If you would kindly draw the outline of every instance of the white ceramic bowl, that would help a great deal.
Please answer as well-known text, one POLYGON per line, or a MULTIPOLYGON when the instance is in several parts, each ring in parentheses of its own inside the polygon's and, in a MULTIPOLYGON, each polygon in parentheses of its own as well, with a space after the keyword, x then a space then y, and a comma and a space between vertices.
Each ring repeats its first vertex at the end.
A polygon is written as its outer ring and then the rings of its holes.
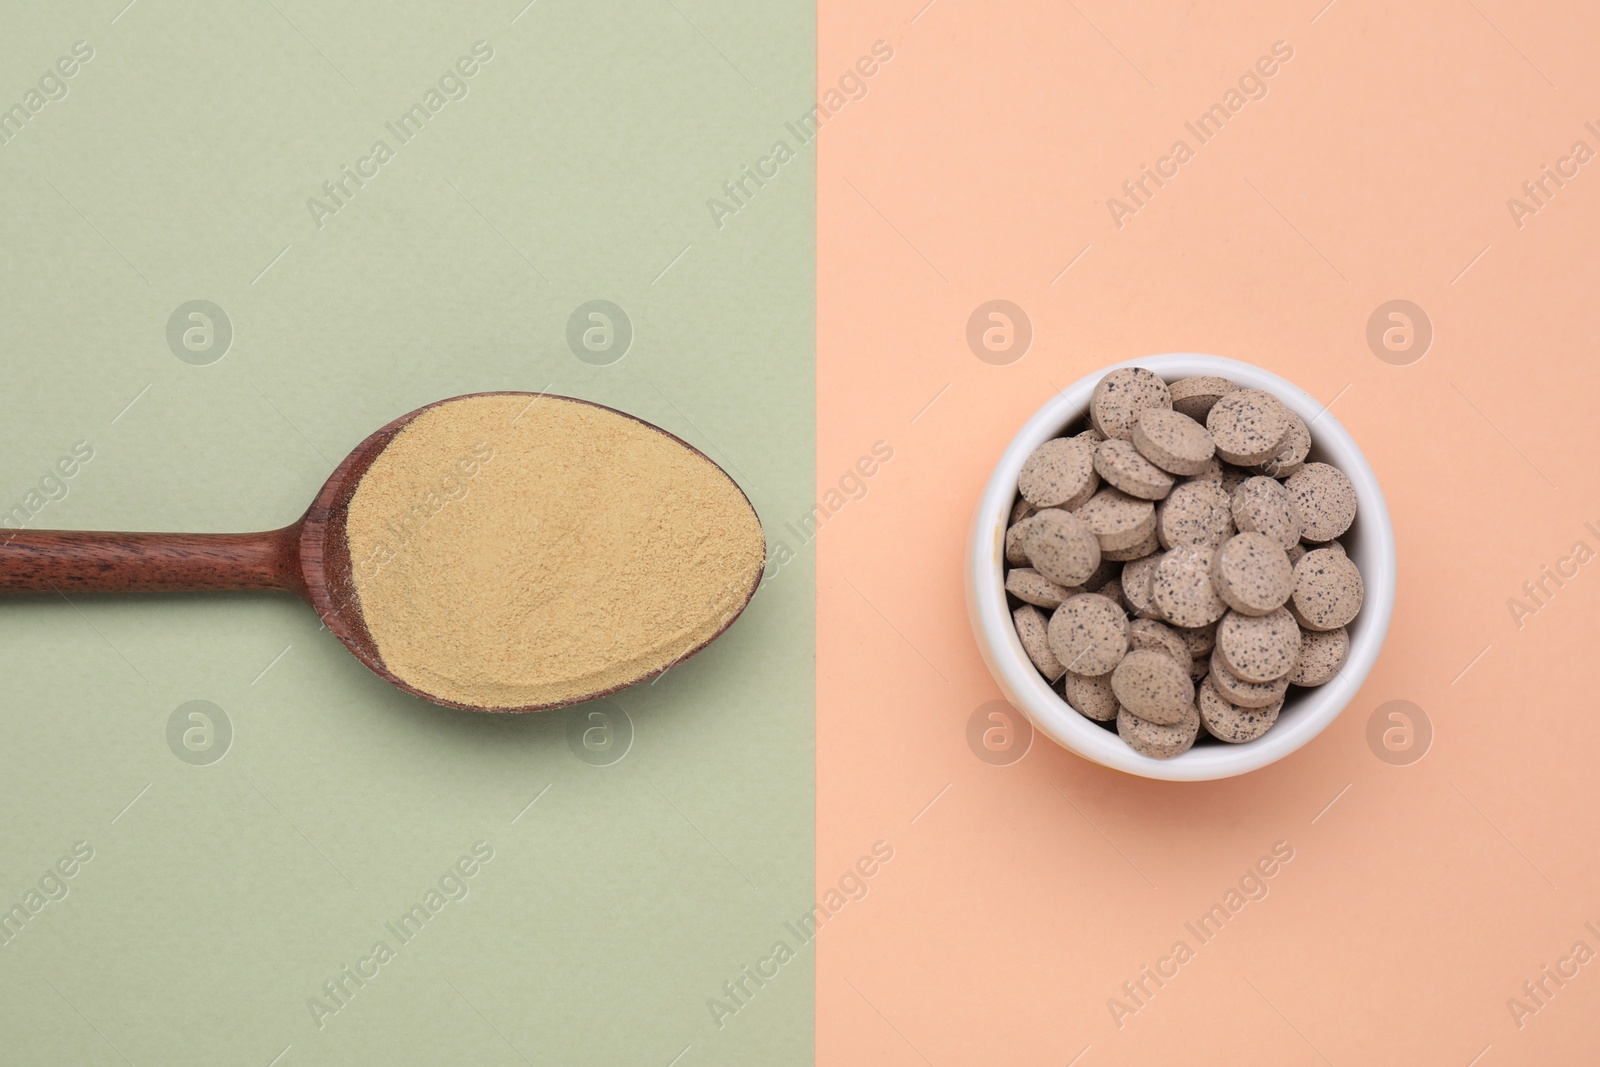
POLYGON ((1389 626, 1395 594, 1396 560, 1390 517, 1379 483, 1359 447, 1321 402, 1288 381, 1259 367, 1212 355, 1174 352, 1107 366, 1071 385, 1044 405, 1015 436, 1000 459, 979 502, 967 551, 965 581, 970 620, 983 656, 1006 698, 1029 717, 1037 730, 1082 757, 1111 768, 1153 779, 1195 781, 1232 777, 1265 766, 1305 745, 1328 725, 1352 699, 1375 662, 1389 626), (1168 381, 1195 375, 1215 375, 1274 394, 1308 423, 1314 440, 1309 459, 1330 463, 1349 476, 1359 501, 1356 522, 1340 540, 1361 572, 1365 588, 1364 606, 1348 628, 1351 645, 1346 667, 1331 682, 1316 688, 1293 687, 1276 723, 1262 738, 1237 745, 1203 741, 1175 759, 1157 760, 1132 751, 1115 732, 1083 717, 1054 692, 1028 659, 1015 632, 1003 586, 1004 536, 1021 466, 1036 447, 1085 417, 1094 386, 1109 370, 1132 366, 1147 368, 1168 381))

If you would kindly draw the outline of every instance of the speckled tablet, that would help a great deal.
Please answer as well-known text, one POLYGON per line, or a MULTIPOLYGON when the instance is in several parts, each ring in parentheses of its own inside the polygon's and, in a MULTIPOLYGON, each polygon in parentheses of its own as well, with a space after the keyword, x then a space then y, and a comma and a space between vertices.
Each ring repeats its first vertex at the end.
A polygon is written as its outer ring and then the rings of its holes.
POLYGON ((1126 440, 1113 438, 1101 442, 1097 445, 1093 461, 1095 471, 1104 482, 1131 496, 1147 500, 1157 500, 1166 496, 1172 489, 1175 479, 1172 475, 1147 459, 1133 444, 1126 440))
POLYGON ((1165 382, 1151 371, 1141 368, 1122 368, 1108 373, 1096 385, 1091 397, 1089 411, 1092 425, 1107 437, 1128 439, 1140 413, 1149 408, 1168 408, 1172 406, 1170 393, 1165 382))
POLYGON ((1209 673, 1209 656, 1215 646, 1215 623, 1206 626, 1189 628, 1177 627, 1169 627, 1184 643, 1191 656, 1190 677, 1197 682, 1209 673))
POLYGON ((1141 618, 1130 621, 1130 652, 1137 650, 1157 651, 1170 656, 1183 668, 1186 674, 1192 674, 1193 655, 1188 646, 1177 630, 1153 619, 1141 618))
POLYGON ((1197 703, 1199 715, 1206 732, 1220 740, 1232 744, 1242 743, 1254 740, 1265 734, 1276 721, 1283 704, 1281 696, 1268 705, 1258 708, 1248 708, 1232 703, 1221 694, 1209 676, 1198 686, 1197 703))
POLYGON ((1132 650, 1125 655, 1112 672, 1111 681, 1113 691, 1122 706, 1145 721, 1162 725, 1173 725, 1181 720, 1194 703, 1194 687, 1186 669, 1165 652, 1146 650, 1132 650))
POLYGON ((1098 486, 1098 478, 1093 469, 1094 442, 1079 437, 1051 439, 1041 444, 1024 462, 1018 477, 1018 489, 1023 498, 1036 509, 1053 508, 1075 509, 1091 496, 1098 486))
POLYGON ((1024 537, 1024 549, 1033 569, 1052 581, 1064 586, 1080 586, 1101 565, 1100 543, 1088 526, 1074 513, 1058 509, 1043 509, 1027 520, 1028 527, 1024 537))
POLYGON ((1239 466, 1229 463, 1223 463, 1218 483, 1230 498, 1240 484, 1249 478, 1256 475, 1253 469, 1239 466))
POLYGON ((1340 550, 1322 548, 1309 551, 1293 566, 1293 594, 1289 601, 1289 607, 1300 624, 1308 630, 1327 631, 1347 625, 1359 613, 1364 597, 1364 584, 1356 565, 1340 550))
POLYGON ((1289 432, 1273 458, 1260 465, 1259 469, 1262 474, 1279 479, 1286 479, 1301 469, 1308 455, 1312 441, 1308 426, 1300 416, 1291 410, 1289 414, 1289 432))
POLYGON ((1048 632, 1051 647, 1060 662, 1068 669, 1080 674, 1101 675, 1112 671, 1128 649, 1128 620, 1120 607, 1102 595, 1085 593, 1069 598, 1051 616, 1048 632))
POLYGON ((1343 626, 1329 631, 1300 630, 1300 658, 1289 679, 1291 684, 1308 687, 1320 686, 1332 680, 1343 667, 1349 654, 1350 642, 1348 632, 1343 626))
POLYGON ((1183 639, 1192 656, 1199 657, 1209 654, 1215 645, 1216 623, 1195 627, 1169 627, 1183 639))
POLYGON ((1103 583, 1098 590, 1089 590, 1086 585, 1085 591, 1097 592, 1102 596, 1113 602, 1125 615, 1133 610, 1128 603, 1125 592, 1120 578, 1112 578, 1103 583))
POLYGON ((1245 466, 1262 463, 1273 458, 1285 442, 1290 426, 1288 409, 1272 394, 1256 389, 1237 389, 1218 399, 1208 413, 1206 425, 1219 456, 1227 462, 1245 466))
POLYGON ((1261 616, 1248 616, 1231 611, 1219 621, 1215 644, 1231 672, 1242 681, 1262 683, 1274 681, 1288 675, 1294 670, 1300 655, 1300 629, 1290 612, 1282 608, 1261 616))
POLYGON ((1301 516, 1288 490, 1273 477, 1257 476, 1244 480, 1234 491, 1231 501, 1231 511, 1236 528, 1241 532, 1257 532, 1267 536, 1286 551, 1299 542, 1302 528, 1301 516))
POLYGON ((1113 721, 1117 716, 1118 704, 1111 686, 1111 674, 1093 676, 1067 672, 1064 679, 1065 695, 1068 704, 1088 719, 1103 722, 1113 721))
POLYGON ((1351 526, 1357 514, 1357 499, 1353 485, 1343 472, 1326 463, 1313 462, 1306 464, 1285 481, 1285 486, 1301 516, 1303 525, 1301 536, 1307 542, 1326 542, 1343 535, 1351 526))
POLYGON ((1225 378, 1214 376, 1194 376, 1173 381, 1168 387, 1172 408, 1199 423, 1203 424, 1216 400, 1239 387, 1225 378))
POLYGON ((1235 535, 1217 549, 1211 575, 1217 595, 1232 609, 1246 615, 1262 616, 1284 605, 1294 588, 1293 571, 1283 548, 1262 533, 1247 532, 1235 535))
POLYGON ((1219 483, 1197 479, 1178 484, 1157 508, 1157 535, 1162 547, 1171 548, 1180 545, 1220 545, 1235 533, 1230 496, 1219 483))
POLYGON ((1013 620, 1020 641, 1031 662, 1047 681, 1053 682, 1064 673, 1064 668, 1052 650, 1048 637, 1048 624, 1044 615, 1032 605, 1023 604, 1013 612, 1013 620))
POLYGON ((1260 708, 1282 700, 1290 684, 1287 677, 1263 683, 1248 682, 1235 676, 1223 660, 1220 648, 1215 648, 1211 655, 1208 678, 1228 701, 1241 707, 1260 708))
POLYGON ((1215 550, 1209 546, 1178 545, 1169 550, 1162 558, 1152 577, 1152 599, 1162 618, 1177 626, 1198 627, 1212 623, 1222 617, 1228 606, 1217 595, 1212 578, 1215 550))
POLYGON ((1160 618, 1161 612, 1153 605, 1151 579, 1162 558, 1159 554, 1152 554, 1124 563, 1121 581, 1122 595, 1128 609, 1137 616, 1145 618, 1160 618))
POLYGON ((1025 539, 1028 525, 1032 518, 1032 515, 1010 526, 1007 530, 1004 541, 1004 555, 1007 562, 1014 566, 1026 566, 1030 563, 1026 550, 1025 539))
POLYGON ((1005 578, 1005 588, 1007 592, 1028 604, 1051 610, 1059 606, 1061 602, 1071 596, 1084 591, 1081 587, 1063 586, 1050 580, 1032 568, 1017 567, 1011 569, 1005 578))
POLYGON ((1104 559, 1115 561, 1133 561, 1160 551, 1161 547, 1152 521, 1149 532, 1140 541, 1135 544, 1123 549, 1104 550, 1102 554, 1104 559))
POLYGON ((1107 560, 1102 553, 1102 563, 1095 571, 1083 584, 1084 592, 1095 592, 1108 582, 1119 577, 1122 571, 1122 564, 1114 561, 1107 560))
POLYGON ((1202 481, 1220 484, 1223 476, 1224 463, 1214 455, 1204 464, 1198 472, 1188 477, 1186 481, 1202 481))
POLYGON ((1140 754, 1157 759, 1169 759, 1181 755, 1193 746, 1200 728, 1200 717, 1197 709, 1193 705, 1178 723, 1171 725, 1155 724, 1139 718, 1125 708, 1120 708, 1117 717, 1117 733, 1129 747, 1140 754))
POLYGON ((1215 458, 1215 449, 1208 432, 1200 423, 1176 411, 1160 408, 1149 408, 1141 413, 1132 430, 1131 442, 1141 455, 1158 468, 1175 475, 1194 476, 1202 474, 1215 458))
POLYGON ((1096 534, 1102 551, 1116 551, 1131 548, 1146 540, 1155 528, 1155 507, 1150 501, 1138 499, 1113 488, 1105 487, 1097 492, 1074 513, 1096 534))

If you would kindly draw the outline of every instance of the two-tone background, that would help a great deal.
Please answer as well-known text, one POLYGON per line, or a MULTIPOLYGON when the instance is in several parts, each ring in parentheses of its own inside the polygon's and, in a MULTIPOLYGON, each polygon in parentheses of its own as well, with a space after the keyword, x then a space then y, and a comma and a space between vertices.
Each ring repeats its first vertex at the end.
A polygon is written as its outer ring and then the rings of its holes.
POLYGON ((1595 238, 1600 211, 1600 86, 1590 61, 1600 25, 1581 5, 1341 0, 1209 8, 1072 3, 515 0, 454 6, 114 1, 6 13, 0 30, 0 512, 30 527, 239 530, 289 523, 351 446, 398 413, 478 389, 549 389, 626 408, 686 438, 741 481, 770 533, 769 577, 743 620, 701 657, 598 706, 510 721, 442 711, 389 691, 290 599, 231 597, 0 603, 0 910, 27 913, 0 936, 0 1063, 960 1063, 1579 1064, 1600 1052, 1600 860, 1596 860, 1594 671, 1600 520, 1595 238), (967 629, 958 572, 973 504, 1005 441, 1058 388, 1108 362, 1171 350, 1209 351, 1265 365, 1317 394, 1363 445, 1387 492, 1399 546, 1400 593, 1385 655, 1348 710, 1315 743, 1278 765, 1230 782, 1180 786, 1127 779, 1066 756, 1001 707, 967 629), (403 944, 386 926, 432 891, 446 902, 403 944), (1232 892, 1244 902, 1203 942, 1189 928, 1232 892), (359 988, 345 977, 381 940, 393 955, 359 988))

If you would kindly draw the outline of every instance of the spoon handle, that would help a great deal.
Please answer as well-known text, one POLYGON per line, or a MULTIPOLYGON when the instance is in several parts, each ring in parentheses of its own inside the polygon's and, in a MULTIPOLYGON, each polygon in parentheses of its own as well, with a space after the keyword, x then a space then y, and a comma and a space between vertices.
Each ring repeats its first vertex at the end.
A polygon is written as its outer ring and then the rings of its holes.
POLYGON ((253 590, 281 590, 307 596, 298 550, 299 525, 273 531, 249 534, 180 534, 69 531, 0 530, 0 595, 32 593, 139 593, 253 590))

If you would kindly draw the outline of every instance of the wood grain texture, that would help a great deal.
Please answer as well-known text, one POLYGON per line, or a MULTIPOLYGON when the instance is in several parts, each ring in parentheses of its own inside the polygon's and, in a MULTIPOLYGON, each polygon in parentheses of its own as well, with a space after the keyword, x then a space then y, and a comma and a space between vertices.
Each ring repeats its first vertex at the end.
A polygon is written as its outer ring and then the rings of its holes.
POLYGON ((9 532, 0 542, 0 594, 43 593, 82 594, 257 590, 281 590, 307 596, 297 551, 298 526, 256 534, 183 534, 21 530, 9 532))

